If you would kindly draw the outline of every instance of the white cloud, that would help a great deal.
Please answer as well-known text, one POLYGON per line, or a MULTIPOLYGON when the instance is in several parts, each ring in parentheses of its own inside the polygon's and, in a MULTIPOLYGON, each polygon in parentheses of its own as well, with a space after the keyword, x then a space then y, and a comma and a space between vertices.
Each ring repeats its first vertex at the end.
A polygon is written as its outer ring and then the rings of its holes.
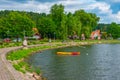
POLYGON ((85 11, 90 10, 92 9, 88 6, 91 4, 93 4, 97 1, 91 0, 93 1, 89 0, 66 0, 64 1, 58 1, 57 4, 63 4, 65 7, 65 11, 68 12, 72 12, 72 13, 77 10, 82 9, 87 10, 85 11))
MULTIPOLYGON (((41 3, 33 1, 29 1, 26 3, 19 3, 15 2, 13 3, 9 1, 7 3, 9 2, 9 6, 8 4, 0 5, 0 10, 7 10, 5 9, 10 10, 14 10, 27 11, 31 11, 40 13, 44 12, 48 13, 50 9, 50 7, 54 4, 52 3, 41 3), (10 4, 11 3, 13 4, 10 4)), ((6 4, 6 1, 5 2, 6 4)))
POLYGON ((100 11, 100 13, 111 13, 113 11, 110 9, 110 5, 106 3, 102 2, 97 2, 94 4, 92 4, 88 6, 92 9, 98 8, 100 11))
POLYGON ((120 11, 116 14, 111 14, 113 13, 106 15, 108 16, 101 16, 101 22, 99 23, 109 23, 113 22, 120 23, 120 11))
POLYGON ((112 14, 112 19, 113 17, 114 22, 120 23, 120 11, 116 14, 112 14))
POLYGON ((116 16, 117 19, 120 20, 120 11, 119 11, 116 16))
POLYGON ((69 0, 65 1, 59 1, 56 3, 60 4, 63 4, 64 6, 75 5, 79 5, 83 3, 84 2, 82 2, 78 0, 69 0))
MULTIPOLYGON (((98 2, 95 0, 59 0, 55 2, 43 2, 45 3, 34 1, 36 0, 31 0, 25 3, 11 2, 13 1, 7 0, 0 0, 0 10, 12 10, 27 11, 31 11, 40 13, 45 12, 45 13, 49 13, 51 6, 55 4, 63 4, 65 7, 65 11, 68 12, 73 12, 80 9, 83 9, 88 12, 92 12, 98 14, 96 15, 101 17, 101 18, 100 22, 107 23, 113 22, 114 21, 120 23, 120 11, 116 14, 112 14, 112 10, 109 8, 111 7, 110 4, 103 2, 98 2), (103 16, 103 14, 105 15, 107 16, 103 16), (97 8, 97 12, 96 10, 97 8)), ((115 2, 120 2, 120 0, 114 0, 114 2, 117 1, 115 2)))

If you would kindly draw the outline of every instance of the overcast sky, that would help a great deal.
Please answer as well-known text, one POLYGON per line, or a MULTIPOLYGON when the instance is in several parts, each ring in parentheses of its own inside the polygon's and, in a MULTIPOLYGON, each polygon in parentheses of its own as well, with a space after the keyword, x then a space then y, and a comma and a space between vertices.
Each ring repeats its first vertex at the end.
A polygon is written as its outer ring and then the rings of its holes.
POLYGON ((65 6, 65 10, 66 12, 70 12, 75 13, 73 12, 80 9, 84 9, 86 12, 90 12, 94 13, 101 18, 100 21, 100 23, 109 23, 113 22, 120 23, 120 0, 0 0, 0 10, 13 10, 26 11, 30 11, 39 13, 46 12, 44 13, 49 13, 50 9, 51 6, 55 4, 63 4, 65 6))

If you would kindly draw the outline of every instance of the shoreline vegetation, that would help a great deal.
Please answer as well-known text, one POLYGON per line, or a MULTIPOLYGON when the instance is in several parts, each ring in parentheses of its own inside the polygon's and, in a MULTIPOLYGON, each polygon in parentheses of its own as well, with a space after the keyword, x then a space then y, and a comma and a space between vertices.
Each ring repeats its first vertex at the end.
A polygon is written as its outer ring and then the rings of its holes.
POLYGON ((120 40, 89 40, 81 41, 76 40, 72 41, 68 41, 70 42, 66 41, 62 42, 58 41, 57 42, 55 41, 48 43, 50 42, 44 42, 40 44, 35 44, 38 46, 34 46, 27 49, 21 49, 9 52, 6 57, 8 61, 12 64, 15 69, 23 73, 24 74, 30 74, 26 76, 31 76, 35 78, 37 80, 46 80, 46 79, 42 77, 42 73, 40 69, 39 68, 35 68, 31 66, 27 63, 24 61, 24 60, 30 56, 32 54, 43 51, 43 50, 52 49, 65 47, 74 46, 80 46, 96 44, 108 44, 113 43, 120 44, 120 40))

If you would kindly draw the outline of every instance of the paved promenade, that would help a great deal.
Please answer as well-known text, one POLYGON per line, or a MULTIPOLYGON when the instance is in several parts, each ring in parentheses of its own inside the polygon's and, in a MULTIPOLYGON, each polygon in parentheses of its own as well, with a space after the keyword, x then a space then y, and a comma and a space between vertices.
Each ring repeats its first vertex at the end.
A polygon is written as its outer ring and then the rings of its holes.
MULTIPOLYGON (((0 51, 0 80, 36 80, 30 75, 32 74, 24 74, 24 75, 20 72, 14 69, 12 65, 9 61, 6 60, 6 54, 11 51, 14 50, 22 48, 22 46, 18 46, 20 47, 15 47, 5 48, 1 48, 0 51)), ((29 47, 33 47, 45 45, 49 45, 49 43, 45 44, 43 44, 33 45, 27 46, 29 47)))
POLYGON ((6 55, 9 51, 17 49, 22 48, 22 45, 21 47, 17 47, 5 48, 0 49, 0 80, 34 80, 31 76, 31 78, 25 75, 24 75, 21 73, 15 70, 10 62, 6 60, 6 55))

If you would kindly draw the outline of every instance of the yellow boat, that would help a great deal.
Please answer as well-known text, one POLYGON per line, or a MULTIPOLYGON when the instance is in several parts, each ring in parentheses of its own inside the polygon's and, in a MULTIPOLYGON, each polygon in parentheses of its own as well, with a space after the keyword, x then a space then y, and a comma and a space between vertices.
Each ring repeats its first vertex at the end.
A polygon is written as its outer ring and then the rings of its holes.
POLYGON ((80 55, 80 52, 57 52, 57 55, 80 55))

